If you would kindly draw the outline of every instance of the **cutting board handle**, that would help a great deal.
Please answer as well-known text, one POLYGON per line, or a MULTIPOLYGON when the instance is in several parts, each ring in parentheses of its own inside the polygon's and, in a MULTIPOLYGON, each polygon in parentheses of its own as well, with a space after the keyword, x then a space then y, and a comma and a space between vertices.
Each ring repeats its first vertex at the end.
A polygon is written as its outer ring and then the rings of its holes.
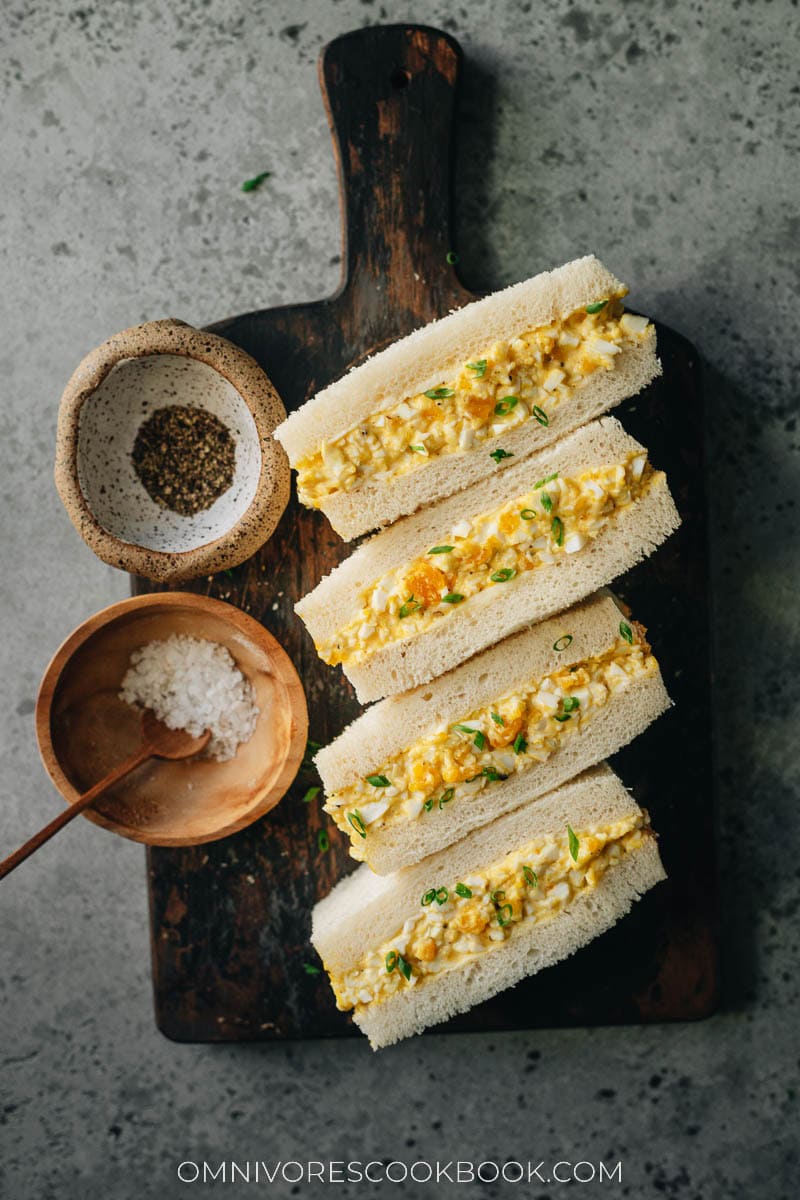
POLYGON ((338 37, 323 49, 319 64, 320 83, 328 112, 339 169, 343 230, 343 291, 364 292, 380 294, 385 301, 404 307, 402 289, 411 286, 449 292, 456 304, 467 299, 453 269, 450 229, 450 201, 454 102, 462 53, 456 41, 446 34, 426 26, 372 26, 338 37))

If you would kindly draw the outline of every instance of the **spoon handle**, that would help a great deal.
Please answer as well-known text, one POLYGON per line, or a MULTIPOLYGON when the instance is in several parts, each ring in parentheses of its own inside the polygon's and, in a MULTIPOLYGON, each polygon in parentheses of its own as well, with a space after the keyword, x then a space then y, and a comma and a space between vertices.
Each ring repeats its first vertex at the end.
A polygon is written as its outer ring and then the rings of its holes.
POLYGON ((0 880, 4 878, 22 862, 35 852, 60 830, 70 822, 119 781, 152 756, 152 749, 148 746, 141 746, 136 753, 124 761, 69 806, 63 810, 18 849, 0 863, 0 880))

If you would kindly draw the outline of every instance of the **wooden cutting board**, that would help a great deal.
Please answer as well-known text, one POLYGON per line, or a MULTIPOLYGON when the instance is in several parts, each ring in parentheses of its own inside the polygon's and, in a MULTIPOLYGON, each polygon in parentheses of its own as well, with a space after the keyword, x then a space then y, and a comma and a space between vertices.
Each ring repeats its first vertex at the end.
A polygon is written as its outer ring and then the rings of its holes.
MULTIPOLYGON (((649 629, 676 707, 613 762, 652 817, 670 879, 645 898, 622 924, 578 955, 448 1024, 447 1029, 490 1030, 696 1018, 712 1012, 716 1001, 716 896, 711 785, 709 642, 702 437, 703 416, 696 351, 684 338, 658 325, 664 376, 642 396, 617 411, 627 429, 649 447, 654 463, 667 471, 684 523, 679 534, 617 587, 649 629)), ((462 51, 452 37, 427 27, 390 26, 364 29, 336 39, 320 56, 320 80, 340 171, 344 250, 343 286, 330 299, 236 316, 211 327, 252 354, 265 367, 290 411, 368 352, 474 298, 461 284, 452 257, 449 221, 453 114, 462 51)), ((352 864, 345 839, 305 792, 317 782, 313 769, 303 769, 282 803, 260 823, 222 842, 183 850, 155 849, 148 851, 156 1020, 164 1035, 182 1041, 264 1040, 353 1033, 349 1018, 336 1010, 324 975, 306 971, 318 962, 307 940, 312 906, 352 864), (331 848, 319 848, 323 829, 331 848)), ((195 583, 193 589, 237 604, 264 623, 286 647, 304 682, 310 709, 310 738, 323 745, 360 711, 342 672, 322 665, 291 606, 348 552, 323 517, 291 503, 271 541, 242 568, 195 583)), ((135 580, 136 592, 155 590, 146 580, 135 580)), ((541 265, 527 261, 520 269, 532 275, 541 265)))

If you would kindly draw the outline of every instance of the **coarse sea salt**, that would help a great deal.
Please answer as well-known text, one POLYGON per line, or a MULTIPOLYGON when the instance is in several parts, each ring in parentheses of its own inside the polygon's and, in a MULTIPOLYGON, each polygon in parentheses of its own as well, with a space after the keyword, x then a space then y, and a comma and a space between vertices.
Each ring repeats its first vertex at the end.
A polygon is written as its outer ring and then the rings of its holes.
POLYGON ((122 680, 120 698, 128 704, 152 710, 158 719, 172 729, 184 729, 193 736, 199 736, 208 729, 212 734, 204 755, 221 762, 232 759, 239 745, 248 741, 253 735, 259 713, 252 686, 242 673, 227 648, 215 642, 175 633, 165 640, 155 640, 140 647, 131 654, 129 669, 122 680))

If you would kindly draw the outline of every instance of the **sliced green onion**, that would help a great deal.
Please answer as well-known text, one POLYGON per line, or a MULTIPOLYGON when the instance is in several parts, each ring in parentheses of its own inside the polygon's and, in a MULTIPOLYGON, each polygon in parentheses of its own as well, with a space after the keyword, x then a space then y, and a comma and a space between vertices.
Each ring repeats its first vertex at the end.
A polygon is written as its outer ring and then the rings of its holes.
POLYGON ((449 553, 453 550, 453 546, 449 545, 442 545, 431 548, 428 552, 429 555, 436 555, 445 553, 449 553))
POLYGON ((450 265, 456 265, 459 261, 459 256, 455 251, 449 250, 446 255, 446 262, 450 265))
POLYGON ((553 645, 553 650, 560 652, 566 649, 574 640, 573 635, 567 634, 559 638, 553 645))
POLYGON ((442 810, 444 805, 453 799, 455 792, 455 788, 449 787, 445 791, 439 799, 438 803, 438 807, 440 811, 442 810))
POLYGON ((633 645, 633 633, 630 625, 623 620, 620 622, 619 631, 621 635, 629 644, 633 645))
POLYGON ((490 893, 490 898, 493 903, 497 904, 501 902, 505 899, 506 894, 504 890, 497 890, 490 893))
POLYGON ((526 521, 535 519, 537 515, 534 509, 528 508, 524 508, 520 513, 521 518, 526 521))
POLYGON ((532 409, 532 413, 538 422, 545 427, 549 425, 549 418, 542 408, 535 404, 532 409))
POLYGON ((475 362, 467 364, 468 369, 472 370, 475 374, 477 378, 482 378, 485 374, 487 367, 487 360, 479 360, 475 362))
POLYGON ((326 830, 322 829, 318 831, 317 841, 319 850, 324 853, 330 850, 330 839, 326 830))
POLYGON ((401 606, 398 611, 398 615, 401 619, 411 615, 423 607, 422 602, 416 599, 412 594, 401 606))
POLYGON ((378 774, 366 777, 366 781, 374 787, 379 788, 387 787, 391 786, 391 783, 385 775, 376 775, 378 774))
POLYGON ((460 882, 455 885, 455 891, 457 895, 463 898, 471 898, 473 894, 471 889, 466 885, 460 882))
POLYGON ((533 869, 526 865, 522 869, 524 878, 529 885, 533 887, 538 887, 538 877, 535 871, 531 870, 533 869))
POLYGON ((608 298, 600 301, 591 303, 592 304, 587 305, 585 311, 589 314, 594 314, 600 312, 608 303, 608 298))
POLYGON ((496 768, 489 766, 485 766, 480 773, 480 775, 486 777, 491 782, 502 781, 506 780, 508 776, 497 771, 496 768))
POLYGON ((385 965, 387 973, 391 973, 398 966, 399 956, 396 951, 392 950, 385 955, 385 965))
POLYGON ((554 718, 557 722, 562 723, 571 720, 571 716, 568 714, 561 713, 563 714, 554 714, 554 718))
POLYGON ((358 810, 354 810, 346 815, 349 822, 354 829, 362 838, 366 839, 367 834, 366 827, 358 810))
POLYGON ((411 965, 408 962, 402 955, 398 955, 398 968, 408 982, 412 973, 411 965))
POLYGON ((451 729, 456 731, 465 733, 473 736, 476 731, 470 726, 462 724, 456 724, 452 726, 451 725, 451 729))
POLYGON ((317 975, 321 973, 321 969, 317 966, 313 964, 307 963, 303 963, 303 969, 307 975, 312 976, 317 975))
POLYGON ((507 396, 496 403, 494 410, 495 415, 507 415, 519 403, 519 397, 513 396, 507 396))
POLYGON ((544 492, 541 496, 541 504, 544 511, 549 514, 552 510, 552 500, 548 493, 544 492))
POLYGON ((315 786, 308 789, 302 799, 304 803, 310 803, 322 790, 320 786, 315 786))
POLYGON ((520 754, 526 751, 528 743, 522 733, 518 733, 513 742, 513 748, 516 754, 520 754))
POLYGON ((435 900, 438 906, 444 905, 449 900, 449 890, 445 887, 441 887, 435 891, 435 900))
POLYGON ((492 712, 490 715, 495 724, 499 726, 505 726, 505 722, 502 716, 498 713, 492 712))
POLYGON ((506 903, 499 907, 497 911, 497 919, 498 923, 501 927, 507 925, 513 919, 513 909, 511 903, 506 903))
POLYGON ((485 748, 485 736, 482 731, 476 731, 473 739, 473 743, 480 752, 485 748))
POLYGON ((576 696, 565 697, 563 704, 563 711, 568 713, 580 708, 580 700, 576 696))
POLYGON ((446 386, 440 386, 440 387, 429 389, 424 394, 427 398, 434 399, 451 398, 454 394, 454 389, 446 386))
POLYGON ((430 812, 432 809, 435 802, 435 798, 430 798, 424 802, 423 806, 426 812, 430 812))
POLYGON ((424 893, 421 899, 421 906, 428 906, 433 903, 436 897, 436 888, 430 889, 424 893))
POLYGON ((498 448, 490 453, 490 457, 492 457, 496 463, 500 463, 504 459, 514 456, 513 452, 508 452, 500 448, 498 448))
POLYGON ((250 192, 255 190, 270 176, 272 172, 266 171, 260 173, 254 177, 245 181, 241 185, 241 190, 244 192, 250 192))
POLYGON ((569 842, 569 852, 574 861, 577 862, 579 853, 580 842, 570 825, 567 825, 568 838, 569 842))
POLYGON ((441 599, 443 603, 454 604, 459 603, 464 600, 465 597, 461 594, 457 593, 449 593, 441 599))
POLYGON ((533 485, 533 490, 537 490, 546 484, 555 480, 558 478, 558 473, 556 472, 544 478, 533 485))
POLYGON ((511 568, 502 568, 495 572, 490 577, 491 581, 499 583, 506 582, 512 579, 516 574, 516 570, 511 568))
POLYGON ((422 444, 412 444, 408 447, 413 452, 427 456, 428 454, 427 448, 422 444))
POLYGON ((563 523, 559 517, 554 517, 551 523, 551 530, 552 536, 556 544, 560 546, 563 544, 564 528, 563 523))

